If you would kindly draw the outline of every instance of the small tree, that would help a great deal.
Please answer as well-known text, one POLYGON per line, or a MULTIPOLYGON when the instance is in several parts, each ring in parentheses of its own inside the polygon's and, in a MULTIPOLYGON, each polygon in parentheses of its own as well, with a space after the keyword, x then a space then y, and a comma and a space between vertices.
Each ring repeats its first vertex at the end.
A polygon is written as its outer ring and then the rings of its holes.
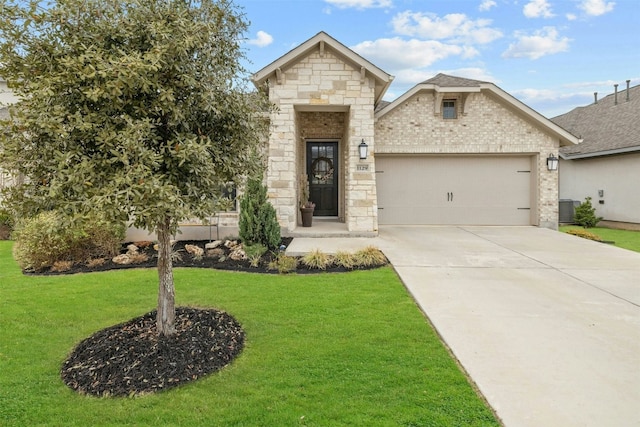
POLYGON ((131 221, 134 225, 157 233, 159 245, 158 267, 159 281, 157 329, 163 335, 173 335, 175 312, 170 240, 182 219, 197 217, 206 219, 220 204, 222 184, 236 181, 239 175, 250 174, 260 168, 259 144, 266 139, 267 123, 259 118, 268 107, 263 95, 244 91, 247 74, 242 67, 242 35, 248 24, 231 0, 61 0, 43 9, 38 1, 0 0, 0 73, 21 100, 10 108, 11 118, 3 123, 0 139, 0 166, 18 176, 21 172, 29 179, 9 189, 9 204, 23 216, 33 216, 42 211, 55 209, 71 220, 97 210, 113 221, 131 221))
POLYGON ((586 197, 584 202, 575 208, 574 222, 579 225, 585 228, 589 228, 594 227, 604 218, 600 217, 596 217, 595 210, 591 203, 591 197, 586 197))
POLYGON ((246 189, 240 203, 240 212, 239 227, 240 237, 244 243, 248 245, 257 243, 265 246, 270 249, 274 249, 278 248, 281 242, 281 233, 275 210, 267 198, 267 187, 263 185, 259 178, 253 178, 248 181, 246 189))

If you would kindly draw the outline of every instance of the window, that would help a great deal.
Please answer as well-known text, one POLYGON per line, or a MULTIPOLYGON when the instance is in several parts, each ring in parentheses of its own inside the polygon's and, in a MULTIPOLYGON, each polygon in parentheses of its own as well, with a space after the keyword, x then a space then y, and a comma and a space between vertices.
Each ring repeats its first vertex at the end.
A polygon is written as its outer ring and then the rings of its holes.
POLYGON ((445 100, 444 99, 442 108, 443 112, 443 118, 446 119, 457 119, 455 100, 445 100))

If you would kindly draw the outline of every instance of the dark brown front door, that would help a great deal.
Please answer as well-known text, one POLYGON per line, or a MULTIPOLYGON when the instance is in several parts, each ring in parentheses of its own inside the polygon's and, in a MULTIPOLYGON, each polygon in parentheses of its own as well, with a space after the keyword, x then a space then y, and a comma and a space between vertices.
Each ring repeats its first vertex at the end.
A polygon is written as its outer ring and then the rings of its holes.
POLYGON ((314 216, 338 216, 338 142, 307 142, 307 172, 309 179, 309 186, 310 200, 316 204, 314 216))

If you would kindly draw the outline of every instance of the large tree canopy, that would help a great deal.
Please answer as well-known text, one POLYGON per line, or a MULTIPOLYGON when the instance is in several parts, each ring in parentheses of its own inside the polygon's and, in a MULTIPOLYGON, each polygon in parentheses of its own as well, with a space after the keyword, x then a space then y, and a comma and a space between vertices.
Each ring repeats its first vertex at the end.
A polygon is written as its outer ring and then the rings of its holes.
POLYGON ((242 36, 248 25, 239 9, 230 0, 60 0, 43 8, 37 1, 29 2, 1 0, 0 5, 0 74, 20 98, 0 136, 0 164, 8 171, 28 177, 23 184, 10 189, 9 203, 24 216, 53 208, 77 218, 94 209, 115 220, 132 221, 135 226, 158 232, 160 288, 158 325, 163 334, 172 334, 173 288, 169 240, 181 219, 197 217, 206 218, 219 206, 222 184, 251 174, 260 167, 260 141, 264 141, 267 124, 259 118, 267 106, 264 97, 246 91, 247 74, 242 67, 242 36), (169 302, 161 295, 168 291, 169 302), (162 300, 168 304, 163 311, 162 300))

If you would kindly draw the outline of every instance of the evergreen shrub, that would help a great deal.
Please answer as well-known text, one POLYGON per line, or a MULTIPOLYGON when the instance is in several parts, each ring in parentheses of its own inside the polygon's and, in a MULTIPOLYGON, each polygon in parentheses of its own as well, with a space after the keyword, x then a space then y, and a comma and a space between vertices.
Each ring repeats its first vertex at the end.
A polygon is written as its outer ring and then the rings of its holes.
POLYGON ((595 209, 591 203, 591 197, 586 197, 585 201, 578 206, 575 210, 574 221, 577 224, 585 228, 591 228, 596 226, 603 218, 601 217, 597 217, 595 213, 595 209))
POLYGON ((245 193, 242 197, 240 203, 239 232, 240 238, 245 245, 261 244, 272 250, 277 249, 281 242, 281 232, 279 223, 278 223, 275 210, 267 198, 267 188, 258 178, 253 178, 248 181, 245 193))

